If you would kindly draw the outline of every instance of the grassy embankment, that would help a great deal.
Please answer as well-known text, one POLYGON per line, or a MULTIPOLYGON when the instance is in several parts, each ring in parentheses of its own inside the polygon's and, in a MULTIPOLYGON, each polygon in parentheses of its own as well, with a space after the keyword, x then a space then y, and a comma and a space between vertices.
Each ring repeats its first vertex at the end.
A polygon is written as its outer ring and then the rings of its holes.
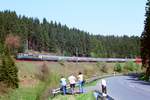
MULTIPOLYGON (((86 78, 92 77, 94 75, 101 75, 113 73, 114 67, 117 64, 113 63, 96 63, 82 62, 78 63, 72 62, 66 62, 62 61, 58 62, 47 62, 47 65, 50 73, 48 78, 49 80, 45 82, 39 80, 38 76, 36 75, 40 73, 40 66, 42 66, 43 62, 25 62, 21 61, 23 62, 16 62, 17 65, 19 70, 19 73, 18 73, 20 81, 20 86, 19 88, 15 90, 11 90, 9 93, 4 95, 0 97, 0 100, 34 100, 39 99, 43 100, 49 97, 49 95, 50 95, 48 91, 52 88, 55 88, 59 86, 59 80, 61 75, 63 75, 67 78, 71 73, 75 73, 73 74, 77 75, 79 71, 83 72, 86 78)), ((80 96, 75 96, 75 98, 81 98, 85 97, 84 95, 78 95, 80 96)), ((125 65, 122 62, 121 66, 125 65)), ((70 98, 74 98, 73 96, 70 96, 70 98)), ((60 99, 63 100, 67 100, 65 99, 60 99)))
POLYGON ((95 100, 95 99, 92 92, 91 92, 84 94, 70 95, 65 96, 61 95, 60 95, 53 99, 51 100, 95 100))

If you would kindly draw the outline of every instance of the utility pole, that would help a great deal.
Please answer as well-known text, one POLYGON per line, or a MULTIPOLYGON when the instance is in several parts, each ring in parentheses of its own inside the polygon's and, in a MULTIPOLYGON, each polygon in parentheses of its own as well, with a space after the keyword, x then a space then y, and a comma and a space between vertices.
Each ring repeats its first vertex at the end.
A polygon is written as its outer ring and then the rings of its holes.
POLYGON ((25 51, 27 54, 28 50, 28 39, 26 39, 25 44, 25 51))
POLYGON ((26 39, 25 44, 25 53, 27 53, 29 49, 29 44, 28 39, 26 39))
POLYGON ((76 66, 78 66, 78 48, 76 46, 76 66))

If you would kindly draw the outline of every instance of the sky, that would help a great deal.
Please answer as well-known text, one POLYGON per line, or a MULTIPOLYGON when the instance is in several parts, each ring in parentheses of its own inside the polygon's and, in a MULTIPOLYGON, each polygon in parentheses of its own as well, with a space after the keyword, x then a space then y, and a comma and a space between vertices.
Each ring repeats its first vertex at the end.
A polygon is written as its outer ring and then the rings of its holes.
POLYGON ((0 11, 8 10, 13 11, 17 11, 15 12, 19 15, 24 15, 29 17, 38 18, 42 21, 44 17, 49 21, 53 20, 54 21, 59 22, 64 25, 66 24, 69 28, 73 28, 74 27, 83 30, 92 34, 109 35, 118 35, 120 36, 125 35, 132 36, 132 35, 136 36, 140 36, 143 30, 144 25, 145 13, 145 8, 146 0, 1 0, 0 3, 0 11))

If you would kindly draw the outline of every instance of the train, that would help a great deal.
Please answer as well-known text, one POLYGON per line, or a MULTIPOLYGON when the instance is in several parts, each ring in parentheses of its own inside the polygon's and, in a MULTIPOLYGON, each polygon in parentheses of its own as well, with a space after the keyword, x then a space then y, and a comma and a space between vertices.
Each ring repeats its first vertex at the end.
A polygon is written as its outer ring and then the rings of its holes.
POLYGON ((18 55, 17 53, 16 59, 19 60, 23 60, 38 61, 59 61, 64 60, 62 61, 77 62, 121 62, 134 61, 132 62, 136 61, 136 59, 126 58, 100 58, 86 57, 80 57, 72 56, 74 57, 64 56, 56 56, 48 54, 31 54, 23 53, 19 53, 18 55))

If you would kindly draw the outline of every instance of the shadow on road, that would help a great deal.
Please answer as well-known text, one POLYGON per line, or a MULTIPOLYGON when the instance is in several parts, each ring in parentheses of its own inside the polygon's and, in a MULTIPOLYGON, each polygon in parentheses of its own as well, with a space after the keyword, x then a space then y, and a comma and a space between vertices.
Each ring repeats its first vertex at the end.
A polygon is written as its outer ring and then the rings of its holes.
POLYGON ((130 74, 126 76, 129 76, 129 78, 125 80, 131 80, 132 83, 138 83, 144 85, 150 85, 150 82, 144 81, 138 79, 140 75, 141 74, 130 74))

